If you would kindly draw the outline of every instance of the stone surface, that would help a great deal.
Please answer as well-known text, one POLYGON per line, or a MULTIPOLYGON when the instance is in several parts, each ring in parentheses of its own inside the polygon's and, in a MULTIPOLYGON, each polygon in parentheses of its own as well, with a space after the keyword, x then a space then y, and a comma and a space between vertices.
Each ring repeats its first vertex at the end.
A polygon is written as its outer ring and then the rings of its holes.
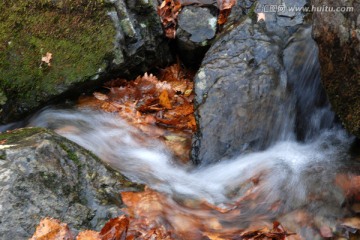
POLYGON ((280 116, 281 112, 274 103, 279 102, 286 94, 286 75, 281 64, 280 54, 281 50, 276 42, 265 34, 264 27, 257 24, 252 24, 250 19, 247 19, 227 34, 217 40, 208 52, 195 78, 196 110, 198 125, 198 131, 194 141, 193 159, 203 163, 210 163, 224 158, 228 158, 252 148, 259 149, 265 146, 271 138, 269 130, 278 127, 275 122, 280 116))
MULTIPOLYGON (((292 132, 293 122, 289 119, 290 101, 286 102, 289 87, 286 72, 283 66, 282 56, 290 38, 304 20, 305 15, 296 13, 295 17, 284 16, 275 11, 271 12, 265 12, 266 20, 257 22, 257 13, 264 13, 264 9, 270 4, 281 4, 281 1, 258 1, 248 12, 248 17, 240 18, 238 24, 234 18, 222 35, 218 37, 207 53, 195 78, 196 108, 196 117, 198 125, 198 130, 193 140, 192 158, 194 162, 206 164, 230 158, 241 153, 263 149, 285 136, 287 132, 292 132)), ((307 1, 302 1, 295 6, 303 6, 307 1)), ((243 1, 245 11, 250 7, 243 1)), ((292 1, 283 1, 290 5, 292 1)))
POLYGON ((176 39, 178 51, 180 56, 185 63, 191 67, 198 66, 206 52, 209 48, 216 34, 217 26, 217 18, 215 14, 211 12, 211 7, 184 6, 178 17, 178 28, 176 34, 176 39))
POLYGON ((14 130, 10 133, 0 135, 1 140, 7 140, 0 147, 0 235, 3 240, 25 239, 31 236, 40 220, 47 216, 55 218, 67 223, 76 231, 80 229, 98 229, 102 227, 105 221, 121 214, 120 207, 123 207, 119 192, 126 190, 136 190, 140 187, 128 181, 121 175, 107 168, 94 155, 62 137, 48 130, 38 128, 14 130))
POLYGON ((0 103, 1 107, 0 118, 1 123, 12 121, 33 110, 48 101, 70 90, 77 94, 90 86, 101 86, 101 79, 113 75, 127 76, 142 73, 154 67, 167 64, 172 58, 166 41, 163 36, 160 20, 156 12, 157 0, 144 1, 105 0, 76 0, 72 1, 58 0, 36 0, 31 2, 23 0, 15 1, 6 0, 0 2, 0 103), (47 52, 52 53, 51 67, 41 60, 47 52))
POLYGON ((348 131, 360 138, 360 43, 360 0, 350 1, 341 0, 337 1, 329 0, 322 1, 316 0, 312 0, 312 4, 316 7, 328 6, 334 9, 338 7, 352 7, 352 11, 317 11, 313 13, 313 36, 317 43, 319 48, 319 54, 321 69, 322 81, 333 108, 340 118, 343 124, 348 131))

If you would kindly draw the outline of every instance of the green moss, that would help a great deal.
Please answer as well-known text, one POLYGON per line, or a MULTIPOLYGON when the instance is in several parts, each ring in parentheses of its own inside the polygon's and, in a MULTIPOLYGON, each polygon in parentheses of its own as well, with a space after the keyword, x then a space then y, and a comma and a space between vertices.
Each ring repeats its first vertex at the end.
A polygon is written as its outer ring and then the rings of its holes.
POLYGON ((257 13, 255 12, 257 4, 256 0, 252 5, 250 9, 249 10, 248 15, 250 19, 255 20, 257 19, 257 13))
POLYGON ((16 99, 23 107, 32 108, 49 97, 58 94, 75 82, 85 81, 98 73, 99 68, 105 68, 104 56, 113 50, 113 38, 115 31, 111 20, 107 15, 107 6, 103 0, 84 0, 62 1, 42 0, 28 1, 24 0, 12 1, 0 1, 0 4, 0 60, 0 89, 7 93, 8 98, 16 99), (52 53, 51 67, 40 60, 48 52, 52 53))
POLYGON ((59 144, 64 151, 66 151, 67 154, 70 160, 72 160, 78 167, 82 167, 80 166, 82 165, 80 160, 77 156, 75 152, 71 150, 63 143, 59 143, 59 144))
POLYGON ((6 140, 6 144, 15 144, 24 139, 38 133, 48 132, 48 130, 41 128, 20 128, 22 129, 18 129, 4 133, 0 134, 0 141, 5 140, 6 140))

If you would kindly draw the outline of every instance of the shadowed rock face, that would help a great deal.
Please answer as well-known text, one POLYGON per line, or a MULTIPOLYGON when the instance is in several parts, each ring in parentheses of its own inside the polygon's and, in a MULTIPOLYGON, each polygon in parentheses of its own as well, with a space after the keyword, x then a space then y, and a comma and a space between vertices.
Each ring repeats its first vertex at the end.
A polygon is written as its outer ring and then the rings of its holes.
POLYGON ((217 28, 217 17, 212 13, 210 7, 205 7, 185 6, 180 13, 178 17, 178 28, 176 34, 176 38, 177 46, 179 54, 182 59, 188 66, 193 68, 198 67, 207 50, 208 50, 215 36, 217 28))
POLYGON ((316 7, 326 6, 335 8, 340 7, 352 7, 354 11, 333 12, 317 11, 313 13, 313 36, 319 47, 319 57, 321 68, 322 81, 333 108, 340 118, 343 124, 348 131, 360 138, 360 43, 360 1, 349 1, 341 0, 337 1, 329 0, 322 1, 318 0, 312 0, 312 4, 316 7))
POLYGON ((0 232, 1 240, 28 239, 33 233, 40 220, 45 217, 53 217, 68 223, 74 230, 94 228, 99 230, 108 219, 121 215, 122 202, 119 191, 140 189, 138 185, 131 183, 121 175, 107 168, 92 154, 66 139, 48 130, 36 128, 30 129, 18 129, 10 133, 0 135, 1 140, 6 139, 6 144, 1 145, 0 154, 0 232))
POLYGON ((102 80, 113 75, 127 76, 140 74, 154 67, 168 64, 172 59, 167 43, 164 37, 159 17, 156 12, 157 0, 139 1, 114 0, 110 1, 96 0, 76 0, 72 1, 56 0, 37 0, 30 2, 25 0, 13 1, 6 0, 0 2, 0 122, 4 123, 16 120, 45 103, 70 90, 75 94, 81 93, 84 89, 102 85, 102 80), (52 53, 51 66, 41 61, 48 51, 52 53))

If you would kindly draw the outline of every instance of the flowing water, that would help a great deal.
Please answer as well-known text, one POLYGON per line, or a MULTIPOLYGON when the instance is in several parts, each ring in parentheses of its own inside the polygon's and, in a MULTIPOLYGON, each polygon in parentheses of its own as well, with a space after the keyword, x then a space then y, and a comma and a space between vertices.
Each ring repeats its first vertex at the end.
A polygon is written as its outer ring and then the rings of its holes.
MULTIPOLYGON (((292 86, 297 97, 292 96, 290 106, 292 115, 284 119, 284 125, 293 124, 295 129, 287 134, 294 136, 297 131, 295 126, 301 125, 301 138, 290 137, 278 142, 267 150, 243 155, 209 166, 187 167, 178 165, 168 150, 158 141, 144 137, 137 129, 130 126, 115 114, 105 113, 83 109, 45 109, 30 120, 28 125, 50 128, 69 139, 90 150, 107 163, 134 181, 143 183, 160 192, 164 193, 176 202, 182 202, 190 199, 203 200, 220 207, 236 206, 237 214, 231 211, 231 219, 226 212, 215 214, 224 228, 246 228, 250 225, 265 221, 280 220, 290 231, 295 231, 304 239, 321 239, 321 229, 330 229, 335 232, 343 218, 352 217, 354 213, 348 200, 348 192, 338 179, 360 175, 360 163, 349 154, 349 149, 354 139, 334 122, 334 116, 325 100, 321 103, 317 96, 321 93, 319 69, 316 50, 311 45, 307 51, 311 52, 300 69, 294 70, 291 64, 287 66, 288 73, 293 75, 297 71, 296 77, 291 81, 302 83, 292 86)), ((168 212, 182 212, 204 220, 210 216, 202 211, 177 203, 168 212)), ((168 222, 173 223, 169 216, 168 222)))

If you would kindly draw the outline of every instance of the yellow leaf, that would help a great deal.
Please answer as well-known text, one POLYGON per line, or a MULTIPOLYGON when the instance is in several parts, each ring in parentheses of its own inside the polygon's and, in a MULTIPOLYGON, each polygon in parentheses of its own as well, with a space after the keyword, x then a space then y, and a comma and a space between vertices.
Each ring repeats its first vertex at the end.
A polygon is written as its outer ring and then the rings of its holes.
POLYGON ((163 90, 159 97, 159 101, 160 105, 166 108, 167 109, 171 109, 172 107, 171 103, 169 99, 169 96, 167 90, 163 90))

